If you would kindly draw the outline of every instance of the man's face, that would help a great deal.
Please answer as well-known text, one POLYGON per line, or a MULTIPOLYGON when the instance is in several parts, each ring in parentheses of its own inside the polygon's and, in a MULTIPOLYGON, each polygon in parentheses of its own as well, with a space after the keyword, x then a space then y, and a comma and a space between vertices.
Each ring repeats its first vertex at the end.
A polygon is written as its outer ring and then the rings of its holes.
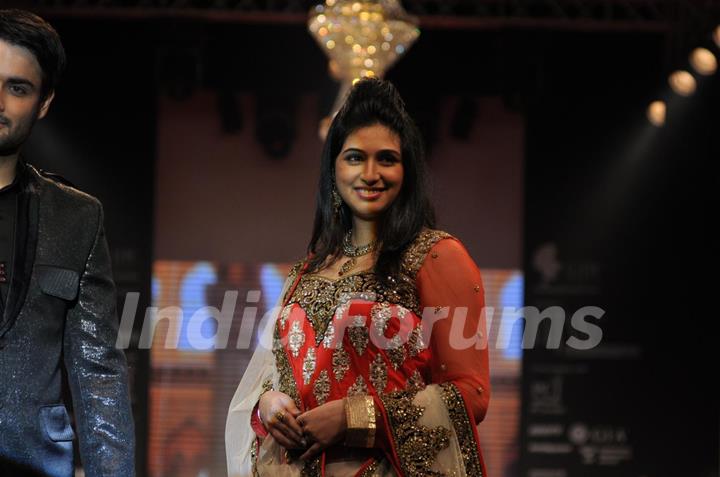
POLYGON ((52 93, 41 101, 42 74, 40 66, 32 53, 23 47, 17 46, 0 39, 0 157, 15 154, 28 137, 36 120, 45 117, 53 97, 52 93))

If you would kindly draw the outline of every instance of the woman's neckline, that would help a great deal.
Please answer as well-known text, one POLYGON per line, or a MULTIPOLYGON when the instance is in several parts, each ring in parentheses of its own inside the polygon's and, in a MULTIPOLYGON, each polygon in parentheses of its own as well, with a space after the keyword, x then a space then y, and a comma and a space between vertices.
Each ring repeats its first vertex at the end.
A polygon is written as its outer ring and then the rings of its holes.
POLYGON ((328 277, 314 273, 312 274, 304 274, 302 278, 307 278, 318 279, 333 284, 349 278, 361 275, 372 274, 374 273, 374 268, 367 269, 358 271, 335 278, 328 277))

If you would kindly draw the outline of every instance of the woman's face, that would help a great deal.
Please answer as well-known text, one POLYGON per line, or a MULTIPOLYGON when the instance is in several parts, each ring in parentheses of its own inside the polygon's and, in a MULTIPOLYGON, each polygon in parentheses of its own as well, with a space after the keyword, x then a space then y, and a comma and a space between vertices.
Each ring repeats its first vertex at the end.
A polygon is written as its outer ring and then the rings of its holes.
POLYGON ((355 216, 365 220, 375 220, 389 207, 399 194, 403 180, 403 168, 401 152, 401 141, 398 135, 383 125, 378 124, 358 129, 348 136, 335 163, 335 179, 338 192, 355 216))

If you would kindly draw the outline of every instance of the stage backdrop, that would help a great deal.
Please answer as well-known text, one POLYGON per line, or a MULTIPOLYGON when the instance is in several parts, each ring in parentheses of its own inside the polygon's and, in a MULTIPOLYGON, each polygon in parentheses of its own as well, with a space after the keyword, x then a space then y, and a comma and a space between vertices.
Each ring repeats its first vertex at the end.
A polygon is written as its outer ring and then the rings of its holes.
MULTIPOLYGON (((243 312, 257 306, 257 322, 275 299, 290 264, 303 256, 312 224, 321 143, 317 135, 320 101, 313 95, 300 96, 295 118, 296 136, 289 155, 281 160, 271 158, 256 139, 256 99, 252 94, 238 96, 239 130, 231 134, 223 131, 216 95, 205 91, 180 102, 162 97, 158 106, 159 118, 153 303, 160 309, 151 355, 149 476, 225 476, 223 433, 228 404, 252 351, 235 347, 239 336, 249 337, 249 330, 240 330, 243 312), (213 337, 219 329, 207 306, 227 312, 221 320, 232 318, 227 349, 219 349, 213 337), (208 317, 198 329, 190 325, 190 319, 197 312, 208 317), (166 347, 167 333, 178 338, 177 350, 166 347), (236 304, 232 307, 225 291, 238 291, 236 304), (197 350, 201 342, 210 349, 197 350)), ((458 98, 444 98, 439 105, 437 134, 429 159, 440 227, 461 238, 483 271, 488 306, 521 306, 524 285, 521 273, 523 120, 519 113, 506 110, 499 98, 476 98, 477 112, 464 139, 459 139, 448 132, 458 110, 458 98)), ((480 433, 491 475, 513 475, 518 451, 520 352, 517 341, 512 339, 506 349, 491 349, 493 396, 491 407, 480 433)), ((491 344, 497 343, 502 321, 497 319, 490 329, 491 344)))

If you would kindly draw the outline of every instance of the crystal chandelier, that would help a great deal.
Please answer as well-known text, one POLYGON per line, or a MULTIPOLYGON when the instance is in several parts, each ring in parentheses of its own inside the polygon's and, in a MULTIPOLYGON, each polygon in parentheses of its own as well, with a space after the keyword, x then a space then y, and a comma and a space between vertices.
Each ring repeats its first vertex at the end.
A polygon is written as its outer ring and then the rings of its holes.
MULTIPOLYGON (((420 34, 417 21, 404 10, 398 0, 371 0, 359 1, 337 0, 326 0, 324 4, 318 5, 311 11, 308 25, 311 33, 328 56, 330 61, 329 66, 332 76, 341 82, 340 92, 330 116, 324 120, 326 127, 339 109, 348 91, 354 82, 366 77, 383 77, 385 73, 411 46, 420 34)), ((321 138, 324 136, 321 125, 321 138)))

